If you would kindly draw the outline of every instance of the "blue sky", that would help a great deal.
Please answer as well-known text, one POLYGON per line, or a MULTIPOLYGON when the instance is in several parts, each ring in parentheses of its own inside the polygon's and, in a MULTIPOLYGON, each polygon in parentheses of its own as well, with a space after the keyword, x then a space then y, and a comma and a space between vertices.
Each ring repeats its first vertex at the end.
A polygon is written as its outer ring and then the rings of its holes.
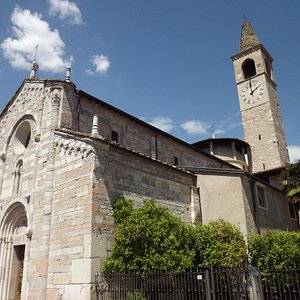
POLYGON ((274 58, 273 64, 291 158, 300 158, 300 17, 300 1, 296 0, 283 1, 275 0, 270 1, 218 0, 203 1, 197 0, 96 0, 50 0, 28 1, 0 0, 1 10, 0 31, 0 111, 12 96, 24 78, 29 76, 30 65, 34 55, 34 45, 39 44, 37 59, 40 66, 38 78, 65 79, 65 63, 70 55, 72 60, 72 80, 78 88, 160 128, 188 142, 193 142, 210 137, 213 126, 217 137, 237 137, 243 139, 242 126, 232 64, 230 57, 238 52, 241 27, 245 15, 250 21, 261 41, 274 58))

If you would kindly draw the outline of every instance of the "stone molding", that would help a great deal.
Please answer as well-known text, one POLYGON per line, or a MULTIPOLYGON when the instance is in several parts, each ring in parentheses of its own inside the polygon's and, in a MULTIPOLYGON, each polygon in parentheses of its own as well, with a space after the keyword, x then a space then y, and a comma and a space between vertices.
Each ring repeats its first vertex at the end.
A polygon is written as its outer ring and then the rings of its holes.
POLYGON ((63 88, 60 86, 52 86, 54 87, 50 87, 50 92, 51 102, 52 106, 56 106, 59 107, 62 97, 62 92, 63 88))
POLYGON ((83 142, 73 139, 68 139, 61 137, 56 137, 54 147, 56 153, 62 153, 66 155, 79 156, 83 159, 91 155, 91 154, 95 154, 95 151, 93 147, 83 142))

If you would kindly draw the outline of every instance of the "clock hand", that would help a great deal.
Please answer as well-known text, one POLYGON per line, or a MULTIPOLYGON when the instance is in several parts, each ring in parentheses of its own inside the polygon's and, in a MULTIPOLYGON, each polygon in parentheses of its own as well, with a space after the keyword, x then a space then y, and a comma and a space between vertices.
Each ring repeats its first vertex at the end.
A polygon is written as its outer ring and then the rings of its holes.
POLYGON ((255 89, 251 91, 250 94, 252 97, 253 95, 253 94, 255 91, 256 90, 260 87, 260 84, 254 88, 255 89))

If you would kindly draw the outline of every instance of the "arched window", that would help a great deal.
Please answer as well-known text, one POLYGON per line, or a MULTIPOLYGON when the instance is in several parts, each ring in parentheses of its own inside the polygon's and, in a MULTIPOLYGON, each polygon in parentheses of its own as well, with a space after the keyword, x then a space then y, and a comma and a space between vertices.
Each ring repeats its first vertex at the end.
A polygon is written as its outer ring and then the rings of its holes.
POLYGON ((21 160, 19 160, 16 165, 16 167, 13 173, 14 177, 13 182, 13 192, 14 194, 18 194, 20 190, 21 175, 23 167, 23 161, 21 160))
POLYGON ((31 127, 29 122, 27 121, 23 121, 18 127, 17 129, 13 140, 14 150, 16 154, 22 154, 28 146, 30 141, 31 133, 31 127))
POLYGON ((250 59, 248 59, 243 63, 242 67, 244 75, 245 80, 246 79, 251 77, 255 75, 256 75, 256 70, 254 60, 250 59))

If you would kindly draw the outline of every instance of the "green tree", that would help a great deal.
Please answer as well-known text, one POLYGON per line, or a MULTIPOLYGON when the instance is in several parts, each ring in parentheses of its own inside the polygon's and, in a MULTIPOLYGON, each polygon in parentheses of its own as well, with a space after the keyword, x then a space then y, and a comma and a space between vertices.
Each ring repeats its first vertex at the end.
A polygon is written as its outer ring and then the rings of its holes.
POLYGON ((153 200, 146 200, 142 208, 133 209, 133 204, 131 200, 118 200, 114 207, 114 216, 117 226, 115 233, 115 243, 109 258, 104 261, 102 269, 106 272, 138 270, 142 272, 146 271, 161 270, 169 270, 180 271, 192 266, 195 252, 191 245, 193 231, 192 227, 185 224, 178 218, 172 215, 166 207, 156 205, 153 200))
POLYGON ((266 270, 271 268, 280 269, 294 265, 300 263, 300 233, 298 232, 269 231, 261 235, 257 234, 250 237, 248 244, 249 254, 251 263, 255 266, 262 270, 266 270))
POLYGON ((104 272, 121 272, 133 270, 145 271, 164 270, 182 271, 188 268, 198 266, 211 266, 230 267, 243 264, 246 260, 247 256, 246 245, 241 232, 234 226, 223 220, 213 221, 206 225, 188 225, 178 218, 171 214, 167 208, 156 204, 153 200, 147 200, 141 208, 133 209, 133 201, 122 199, 115 202, 113 215, 117 227, 115 233, 115 242, 110 257, 106 259, 102 265, 104 272))
POLYGON ((300 197, 300 159, 299 161, 293 164, 288 163, 285 167, 285 170, 283 174, 283 178, 282 182, 284 186, 284 190, 289 197, 294 201, 299 201, 300 197))
POLYGON ((210 222, 205 225, 200 225, 196 226, 196 238, 194 247, 196 251, 195 260, 195 264, 201 266, 216 266, 228 268, 228 267, 239 266, 243 264, 247 261, 247 247, 242 234, 239 229, 228 222, 221 219, 210 222))

